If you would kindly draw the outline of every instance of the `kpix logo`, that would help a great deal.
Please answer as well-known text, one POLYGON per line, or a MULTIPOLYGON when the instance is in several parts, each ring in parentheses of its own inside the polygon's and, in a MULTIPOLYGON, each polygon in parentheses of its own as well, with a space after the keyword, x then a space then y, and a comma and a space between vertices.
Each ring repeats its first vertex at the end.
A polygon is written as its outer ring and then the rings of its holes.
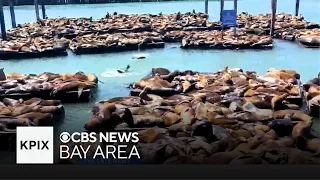
POLYGON ((53 164, 53 160, 54 156, 53 151, 53 127, 17 127, 17 147, 16 151, 17 153, 17 159, 16 163, 19 164, 53 164))
POLYGON ((44 149, 49 150, 49 149, 48 145, 49 141, 29 141, 25 140, 27 141, 21 141, 21 150, 30 150, 35 149, 42 150, 44 149))

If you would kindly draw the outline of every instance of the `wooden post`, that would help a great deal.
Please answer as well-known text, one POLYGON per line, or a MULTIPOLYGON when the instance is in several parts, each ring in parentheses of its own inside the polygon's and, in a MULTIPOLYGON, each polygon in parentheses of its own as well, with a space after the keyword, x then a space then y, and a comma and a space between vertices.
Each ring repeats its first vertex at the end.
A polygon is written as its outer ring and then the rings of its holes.
POLYGON ((236 12, 237 15, 237 0, 234 0, 234 9, 236 12))
POLYGON ((5 22, 3 8, 3 3, 2 5, 3 1, 1 0, 0 1, 0 16, 1 32, 1 36, 3 40, 7 40, 6 30, 5 26, 5 22))
POLYGON ((43 19, 46 19, 46 14, 45 5, 43 1, 41 5, 42 11, 42 15, 43 19))
POLYGON ((300 0, 296 0, 296 5, 295 12, 295 16, 298 16, 299 14, 299 10, 300 0))
POLYGON ((208 14, 208 0, 205 0, 205 14, 208 14))
MULTIPOLYGON (((234 9, 236 13, 236 18, 237 16, 237 0, 234 0, 234 9)), ((236 36, 236 31, 237 25, 235 25, 234 30, 234 36, 236 36)), ((237 21, 237 18, 236 19, 237 21)))
POLYGON ((10 13, 11 17, 12 27, 15 28, 16 26, 16 22, 14 9, 14 5, 13 0, 7 0, 9 1, 10 13))
POLYGON ((36 18, 39 23, 40 20, 39 9, 39 5, 38 0, 34 0, 35 10, 36 14, 36 18))
POLYGON ((274 30, 276 18, 277 1, 278 0, 271 0, 272 13, 271 17, 271 21, 270 34, 272 38, 274 35, 274 30))
POLYGON ((220 22, 222 22, 222 15, 224 8, 224 0, 220 0, 220 22))

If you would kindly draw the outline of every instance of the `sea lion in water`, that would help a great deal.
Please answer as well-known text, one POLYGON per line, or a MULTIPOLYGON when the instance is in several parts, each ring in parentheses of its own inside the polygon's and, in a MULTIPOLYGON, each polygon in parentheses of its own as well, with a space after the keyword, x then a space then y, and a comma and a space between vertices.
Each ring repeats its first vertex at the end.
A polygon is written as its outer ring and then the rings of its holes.
POLYGON ((130 65, 126 65, 128 66, 123 70, 116 70, 120 73, 127 73, 130 67, 130 65))

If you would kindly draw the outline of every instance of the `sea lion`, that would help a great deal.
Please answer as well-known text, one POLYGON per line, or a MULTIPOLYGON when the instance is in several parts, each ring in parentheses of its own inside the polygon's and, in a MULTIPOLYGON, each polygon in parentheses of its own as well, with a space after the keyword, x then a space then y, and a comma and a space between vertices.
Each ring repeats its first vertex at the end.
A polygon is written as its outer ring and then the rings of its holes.
POLYGON ((151 128, 149 128, 138 132, 139 136, 140 143, 152 143, 161 138, 168 132, 166 129, 155 127, 151 128))
POLYGON ((155 76, 156 74, 163 75, 167 75, 171 72, 167 69, 163 68, 152 68, 152 72, 151 70, 152 74, 152 76, 155 76))
POLYGON ((194 110, 190 107, 191 108, 187 108, 183 109, 181 113, 180 112, 180 116, 182 119, 181 121, 187 125, 190 125, 196 121, 195 114, 194 110))
POLYGON ((73 75, 73 78, 80 81, 88 81, 88 77, 81 71, 78 72, 73 75))
POLYGON ((130 67, 130 65, 126 65, 128 66, 123 70, 116 70, 120 73, 127 73, 130 67))
POLYGON ((134 84, 134 87, 140 87, 142 89, 146 87, 153 88, 170 88, 171 86, 171 84, 167 81, 162 79, 158 76, 157 75, 151 78, 146 79, 142 79, 138 82, 134 84))
POLYGON ((309 100, 319 95, 320 95, 320 86, 313 85, 309 87, 307 95, 307 100, 309 100))
POLYGON ((1 117, 0 119, 0 123, 4 125, 9 129, 16 129, 17 126, 35 126, 35 123, 31 121, 28 119, 17 117, 1 117))
POLYGON ((283 118, 285 119, 277 119, 273 120, 268 124, 269 128, 274 130, 279 137, 288 136, 291 134, 293 126, 292 124, 292 120, 291 119, 292 115, 287 115, 283 118))
POLYGON ((89 122, 87 122, 84 126, 85 129, 90 132, 95 132, 95 131, 112 129, 121 122, 122 119, 112 113, 115 112, 116 108, 114 103, 113 103, 106 102, 96 103, 92 110, 93 115, 89 122))
POLYGON ((313 138, 315 139, 311 139, 307 140, 306 145, 306 149, 312 152, 319 153, 320 153, 320 139, 318 138, 313 138))
POLYGON ((68 91, 77 90, 78 92, 78 97, 80 97, 84 89, 88 89, 94 87, 95 85, 95 83, 89 82, 71 81, 73 82, 67 82, 60 84, 54 88, 54 89, 51 93, 52 96, 54 96, 60 92, 64 92, 68 91))
POLYGON ((285 100, 288 96, 288 94, 284 94, 280 96, 278 95, 274 96, 271 100, 271 105, 272 109, 276 111, 276 110, 280 110, 287 109, 287 108, 285 104, 283 104, 283 100, 285 100))
POLYGON ((96 75, 91 73, 88 73, 87 76, 88 81, 96 83, 98 83, 98 79, 96 75))
POLYGON ((200 156, 206 157, 209 153, 209 155, 213 153, 212 152, 210 144, 204 141, 203 138, 197 137, 196 136, 196 140, 193 141, 188 144, 193 151, 198 153, 195 155, 202 157, 200 156), (201 152, 201 150, 203 151, 205 152, 201 152))
POLYGON ((168 112, 164 113, 162 117, 166 126, 170 126, 174 124, 180 120, 181 118, 180 116, 172 112, 168 112))
POLYGON ((253 136, 251 134, 249 131, 242 129, 240 129, 232 132, 232 136, 235 138, 243 137, 247 139, 253 136))
POLYGON ((243 155, 243 153, 238 151, 231 151, 227 152, 219 152, 212 155, 211 156, 204 159, 204 163, 207 164, 219 164, 223 165, 228 164, 234 159, 243 155))
POLYGON ((165 127, 165 122, 164 122, 162 117, 154 113, 152 114, 146 113, 148 114, 140 115, 133 115, 134 125, 136 127, 151 127, 156 126, 161 127, 165 127))
POLYGON ((307 106, 308 104, 308 109, 309 115, 315 117, 319 117, 320 115, 320 95, 316 96, 310 100, 308 101, 307 106))
POLYGON ((245 155, 238 157, 234 159, 229 163, 235 165, 250 164, 268 164, 268 162, 267 162, 259 157, 260 156, 252 155, 245 155))
POLYGON ((53 117, 53 115, 49 113, 34 112, 30 112, 28 113, 23 114, 17 117, 19 118, 23 118, 28 119, 34 123, 35 125, 39 125, 40 121, 48 121, 52 119, 53 117))
POLYGON ((21 103, 17 100, 8 98, 4 98, 3 101, 4 104, 8 106, 14 106, 18 104, 19 104, 21 103))

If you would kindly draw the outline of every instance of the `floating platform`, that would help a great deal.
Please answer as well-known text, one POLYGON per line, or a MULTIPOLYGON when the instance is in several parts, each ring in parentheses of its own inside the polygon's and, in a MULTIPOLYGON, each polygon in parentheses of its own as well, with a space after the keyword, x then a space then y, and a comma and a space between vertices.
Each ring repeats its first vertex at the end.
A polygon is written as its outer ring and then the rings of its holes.
POLYGON ((18 59, 36 58, 46 57, 50 57, 67 56, 68 54, 66 48, 58 48, 60 49, 47 50, 40 52, 34 51, 36 52, 10 52, 0 51, 0 60, 18 59))
POLYGON ((231 30, 226 31, 211 31, 197 32, 193 32, 188 35, 185 35, 183 39, 182 38, 181 48, 186 49, 273 49, 273 42, 272 38, 268 36, 264 36, 250 35, 246 33, 241 31, 237 31, 237 35, 235 36, 232 34, 235 33, 231 30))
POLYGON ((140 44, 142 45, 135 44, 119 46, 103 46, 87 47, 83 48, 85 47, 70 48, 72 52, 76 54, 76 55, 85 54, 90 54, 109 53, 117 52, 130 51, 142 49, 165 48, 165 43, 163 42, 155 42, 157 43, 152 43, 140 44))
POLYGON ((98 87, 98 78, 93 74, 84 75, 82 71, 74 74, 64 74, 44 73, 37 75, 11 74, 6 74, 7 79, 3 81, 0 81, 0 100, 6 98, 17 99, 15 100, 21 99, 25 100, 36 97, 47 100, 53 99, 55 100, 59 100, 63 102, 88 102, 91 98, 95 96, 96 91, 98 87))
POLYGON ((185 71, 170 71, 164 68, 153 68, 150 74, 131 85, 132 89, 129 96, 119 97, 97 102, 94 106, 92 112, 92 118, 84 125, 86 132, 139 132, 139 139, 137 146, 142 157, 139 163, 144 164, 181 164, 263 164, 292 164, 288 157, 299 159, 299 164, 309 163, 320 164, 320 158, 312 156, 317 148, 316 144, 320 139, 310 135, 309 129, 313 118, 304 113, 302 103, 302 90, 300 80, 300 74, 293 70, 279 70, 272 68, 263 76, 253 71, 245 71, 239 68, 231 69, 227 67, 222 70, 210 73, 200 73, 189 70, 185 71), (173 149, 182 152, 188 152, 188 156, 179 157, 173 149), (109 114, 102 125, 98 119, 105 113, 109 114), (278 158, 284 152, 284 160, 279 163, 278 158), (176 91, 173 95, 167 93, 176 91), (296 155, 303 152, 303 156, 296 155), (263 155, 270 153, 268 157, 263 155), (269 157, 275 157, 274 161, 269 157))
POLYGON ((52 126, 65 118, 65 111, 64 107, 61 103, 61 101, 50 100, 48 101, 41 99, 37 98, 29 99, 26 101, 18 101, 11 99, 5 98, 1 104, 0 127, 1 125, 0 136, 0 150, 8 150, 15 151, 16 147, 16 126, 52 126), (22 111, 21 107, 26 107, 22 109, 25 111, 22 111))

